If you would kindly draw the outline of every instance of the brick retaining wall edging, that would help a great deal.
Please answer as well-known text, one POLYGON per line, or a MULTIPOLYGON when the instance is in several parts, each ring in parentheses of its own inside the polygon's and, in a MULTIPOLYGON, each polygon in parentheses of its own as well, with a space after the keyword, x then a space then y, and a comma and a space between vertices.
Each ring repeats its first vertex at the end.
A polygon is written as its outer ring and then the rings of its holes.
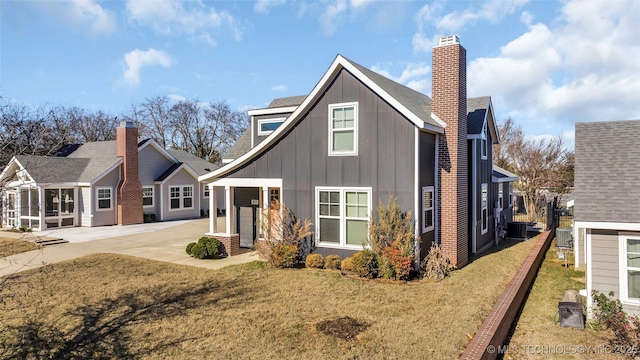
POLYGON ((525 300, 529 289, 534 280, 553 238, 553 231, 544 231, 538 238, 537 242, 533 247, 516 273, 513 277, 496 303, 481 325, 459 359, 496 359, 498 355, 497 348, 503 345, 513 322, 525 300))

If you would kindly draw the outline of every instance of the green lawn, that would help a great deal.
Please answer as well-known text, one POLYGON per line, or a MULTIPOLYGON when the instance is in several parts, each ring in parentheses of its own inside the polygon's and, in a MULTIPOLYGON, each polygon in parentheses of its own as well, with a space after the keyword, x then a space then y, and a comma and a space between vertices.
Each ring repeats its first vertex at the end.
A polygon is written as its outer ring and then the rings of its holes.
POLYGON ((344 276, 336 271, 301 269, 272 269, 260 261, 214 271, 110 254, 99 254, 19 274, 15 278, 5 279, 1 289, 0 323, 6 326, 0 337, 4 346, 0 358, 135 358, 148 359, 235 358, 286 359, 383 358, 450 359, 458 357, 515 272, 534 244, 533 239, 482 257, 440 282, 422 281, 399 283, 363 280, 344 276))

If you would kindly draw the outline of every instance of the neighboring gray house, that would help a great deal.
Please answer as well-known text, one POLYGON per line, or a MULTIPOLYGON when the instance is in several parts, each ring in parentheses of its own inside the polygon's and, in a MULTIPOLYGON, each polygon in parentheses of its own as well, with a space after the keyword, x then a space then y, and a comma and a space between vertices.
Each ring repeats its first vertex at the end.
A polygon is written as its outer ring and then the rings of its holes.
POLYGON ((613 291, 627 312, 640 314, 640 213, 637 208, 640 201, 640 191, 638 186, 640 179, 640 149, 632 145, 640 133, 640 120, 581 123, 576 123, 575 140, 574 229, 576 267, 586 266, 588 305, 592 304, 591 290, 596 290, 603 293, 613 291))
POLYGON ((118 127, 117 140, 64 146, 55 156, 38 156, 20 155, 13 158, 0 175, 3 203, 2 226, 26 227, 36 230, 76 226, 94 226, 142 223, 145 213, 149 219, 152 213, 157 221, 197 218, 209 210, 209 195, 198 181, 197 177, 216 169, 216 165, 180 150, 166 150, 153 140, 149 139, 138 142, 138 131, 131 123, 123 123, 118 127))
POLYGON ((360 249, 367 239, 369 218, 380 201, 386 204, 388 193, 398 198, 399 205, 414 216, 416 237, 421 239, 420 256, 425 256, 432 241, 440 243, 458 266, 465 266, 471 254, 483 252, 494 243, 494 239, 510 204, 504 198, 510 191, 511 174, 492 167, 491 145, 499 141, 490 97, 466 99, 466 53, 455 36, 443 38, 433 52, 433 99, 338 55, 309 95, 274 100, 267 108, 249 111, 251 127, 223 157, 225 166, 198 178, 213 188, 223 189, 227 212, 225 232, 218 231, 215 213, 210 218, 210 235, 214 235, 233 251, 240 246, 251 246, 260 235, 255 225, 262 211, 276 200, 291 209, 298 217, 311 219, 315 225, 316 251, 324 255, 335 253, 345 257, 360 249))

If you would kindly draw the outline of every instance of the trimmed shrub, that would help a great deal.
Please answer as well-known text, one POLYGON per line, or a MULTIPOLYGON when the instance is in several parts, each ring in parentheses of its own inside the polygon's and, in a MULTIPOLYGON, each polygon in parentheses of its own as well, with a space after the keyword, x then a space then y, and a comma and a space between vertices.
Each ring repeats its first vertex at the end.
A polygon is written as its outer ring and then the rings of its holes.
POLYGON ((413 266, 413 255, 403 255, 400 249, 389 246, 383 249, 382 255, 378 257, 380 276, 387 279, 402 280, 409 280, 413 266))
POLYGON ((186 252, 191 255, 195 258, 201 259, 210 258, 220 255, 222 247, 221 243, 215 238, 210 238, 205 236, 200 238, 197 243, 191 243, 187 245, 186 252))
POLYGON ((211 238, 204 236, 206 237, 202 237, 198 240, 198 244, 200 244, 205 248, 206 252, 206 257, 213 257, 219 255, 222 247, 221 243, 215 238, 211 238))
POLYGON ((377 255, 374 251, 367 249, 358 252, 352 256, 353 272, 361 277, 370 278, 376 278, 379 272, 378 267, 378 262, 377 255))
POLYGON ((197 244, 194 242, 190 243, 189 243, 186 248, 186 252, 188 255, 192 255, 192 248, 197 244))
POLYGON ((325 266, 324 264, 325 269, 329 269, 338 270, 341 268, 341 260, 339 256, 334 254, 330 254, 332 255, 328 255, 325 259, 325 266))
POLYGON ((191 248, 191 255, 195 258, 200 259, 204 259, 206 256, 206 250, 202 244, 198 243, 191 248))
POLYGON ((282 243, 280 243, 275 246, 269 258, 269 262, 274 266, 280 268, 289 268, 294 267, 297 261, 298 257, 298 246, 282 243))
POLYGON ((306 258, 305 262, 305 266, 308 268, 318 268, 320 269, 324 267, 325 261, 325 260, 321 254, 309 254, 306 258))
POLYGON ((343 259, 341 263, 341 270, 348 272, 352 272, 354 271, 353 264, 353 257, 348 257, 344 259, 343 259))
POLYGON ((421 265, 421 269, 425 277, 434 279, 438 281, 444 279, 455 268, 452 264, 449 257, 444 252, 439 245, 433 243, 428 254, 423 261, 421 265))

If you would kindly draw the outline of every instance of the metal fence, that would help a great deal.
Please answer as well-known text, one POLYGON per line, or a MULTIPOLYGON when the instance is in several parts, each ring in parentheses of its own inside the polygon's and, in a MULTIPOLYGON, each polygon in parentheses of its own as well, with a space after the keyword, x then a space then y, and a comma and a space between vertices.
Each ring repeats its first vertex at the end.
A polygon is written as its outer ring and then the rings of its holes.
POLYGON ((537 216, 530 215, 526 213, 513 213, 513 222, 526 222, 530 228, 536 228, 542 230, 548 230, 557 227, 564 228, 568 228, 572 227, 573 221, 573 208, 557 208, 557 201, 555 200, 545 204, 539 212, 537 216))

